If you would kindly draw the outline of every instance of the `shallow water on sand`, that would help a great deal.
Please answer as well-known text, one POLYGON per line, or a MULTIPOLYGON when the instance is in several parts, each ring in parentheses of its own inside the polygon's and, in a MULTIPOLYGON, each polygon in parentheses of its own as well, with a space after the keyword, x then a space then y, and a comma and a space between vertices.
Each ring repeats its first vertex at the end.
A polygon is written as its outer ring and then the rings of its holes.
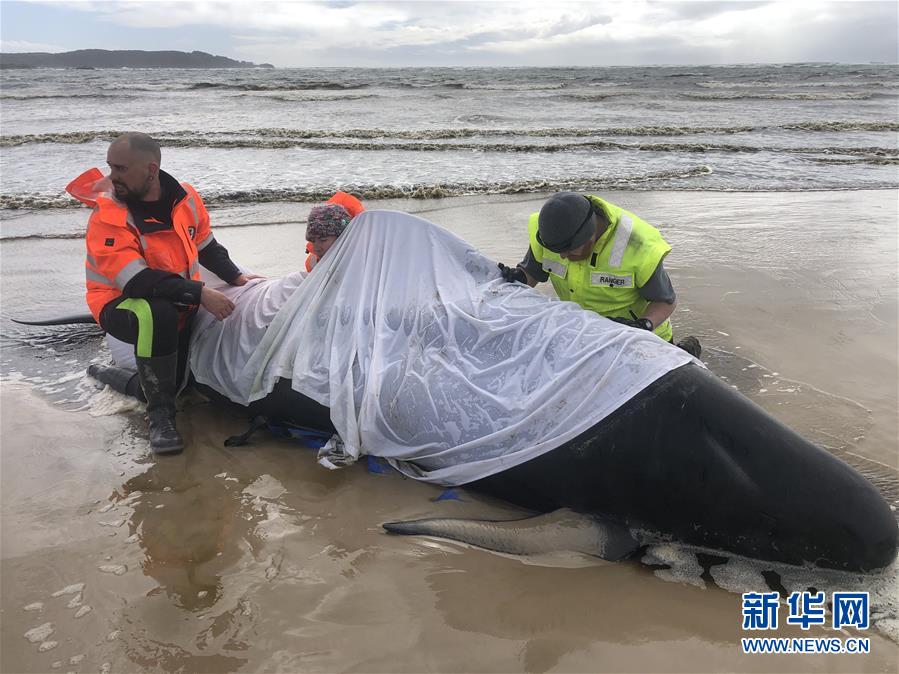
MULTIPOLYGON (((871 655, 827 658, 740 656, 740 598, 682 570, 685 562, 669 549, 657 553, 678 570, 667 575, 636 563, 535 564, 437 541, 386 536, 380 529, 381 521, 430 515, 511 517, 514 512, 472 497, 434 502, 439 490, 391 475, 368 474, 362 466, 331 473, 314 464, 309 451, 268 439, 243 449, 221 449, 221 435, 241 430, 241 421, 222 419, 211 406, 191 399, 181 417, 193 451, 162 462, 142 457, 141 430, 112 418, 89 419, 92 435, 61 444, 76 414, 49 408, 17 389, 5 390, 4 407, 23 421, 3 420, 6 433, 29 433, 31 445, 13 453, 4 448, 4 475, 17 463, 18 486, 4 490, 3 671, 53 671, 55 662, 72 671, 306 671, 832 671, 890 671, 898 648, 874 631, 871 655), (23 635, 47 623, 53 631, 33 644, 23 635), (25 428, 29 419, 41 418, 41 432, 25 428)), ((780 629, 777 636, 825 636, 826 630, 780 629)), ((723 586, 759 583, 724 577, 723 586)))
MULTIPOLYGON (((107 391, 98 393, 82 374, 89 360, 103 357, 91 332, 63 343, 60 331, 16 329, 7 319, 82 312, 81 240, 6 241, 3 246, 2 463, 2 671, 569 671, 895 671, 899 625, 894 598, 896 567, 860 581, 874 592, 875 630, 838 635, 871 637, 871 653, 863 656, 745 656, 740 653, 741 617, 739 590, 766 590, 760 563, 738 562, 705 574, 694 553, 665 545, 652 552, 667 570, 630 561, 613 565, 574 556, 528 561, 432 540, 387 536, 381 522, 427 516, 516 517, 519 512, 459 490, 460 499, 435 500, 442 491, 392 474, 370 474, 362 464, 334 473, 319 467, 308 449, 260 436, 247 448, 225 449, 221 439, 246 427, 194 396, 183 399, 179 423, 191 445, 184 455, 157 460, 147 455, 144 422, 137 406, 107 391)), ((880 471, 884 490, 897 484, 897 357, 895 191, 824 193, 609 193, 604 195, 659 226, 675 249, 666 263, 680 296, 675 333, 700 335, 711 368, 777 417, 818 443, 854 453, 873 472, 880 471)), ((498 260, 514 262, 524 250, 526 216, 541 204, 541 195, 382 203, 378 205, 417 212, 457 233, 498 260)), ((271 204, 253 210, 214 210, 218 237, 241 263, 272 276, 296 269, 303 246, 301 222, 309 205, 271 204)), ((796 573, 782 582, 850 590, 858 578, 796 573)), ((782 628, 774 636, 833 636, 829 630, 782 628)))

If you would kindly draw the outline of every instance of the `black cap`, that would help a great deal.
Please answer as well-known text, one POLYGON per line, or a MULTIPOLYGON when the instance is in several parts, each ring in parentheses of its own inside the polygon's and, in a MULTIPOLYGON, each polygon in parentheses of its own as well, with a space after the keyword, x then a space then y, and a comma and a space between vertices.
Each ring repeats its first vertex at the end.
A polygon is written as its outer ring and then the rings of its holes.
POLYGON ((537 236, 539 243, 552 252, 561 253, 578 248, 586 243, 596 232, 593 217, 595 211, 593 205, 585 196, 571 192, 560 192, 550 197, 541 208, 538 219, 538 231, 537 236))

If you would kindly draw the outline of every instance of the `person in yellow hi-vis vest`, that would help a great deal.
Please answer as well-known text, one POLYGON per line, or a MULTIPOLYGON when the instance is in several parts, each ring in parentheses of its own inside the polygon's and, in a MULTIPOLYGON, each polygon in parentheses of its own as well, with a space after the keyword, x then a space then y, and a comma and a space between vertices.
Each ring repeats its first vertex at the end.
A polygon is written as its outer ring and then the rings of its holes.
MULTIPOLYGON (((539 212, 531 215, 529 223, 529 247, 522 262, 515 267, 499 264, 504 280, 526 283, 531 286, 549 279, 560 299, 573 301, 614 321, 653 332, 666 341, 674 342, 670 318, 677 304, 676 294, 662 261, 672 249, 657 229, 632 213, 594 195, 560 192, 549 198, 539 212)), ((677 345, 699 358, 702 349, 696 337, 687 337, 677 345)))

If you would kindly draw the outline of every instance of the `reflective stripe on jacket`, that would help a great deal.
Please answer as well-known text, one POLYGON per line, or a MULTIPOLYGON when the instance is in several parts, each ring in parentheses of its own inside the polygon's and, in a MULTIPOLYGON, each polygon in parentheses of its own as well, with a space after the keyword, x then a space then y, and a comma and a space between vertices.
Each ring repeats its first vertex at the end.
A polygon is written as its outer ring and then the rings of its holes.
POLYGON ((173 228, 144 234, 136 227, 127 206, 116 198, 110 179, 95 168, 87 171, 71 182, 66 188, 67 192, 93 209, 86 232, 86 300, 93 316, 99 322, 100 311, 107 303, 120 297, 126 284, 143 269, 150 268, 174 273, 193 280, 200 280, 198 253, 213 240, 208 214, 201 199, 192 186, 181 183, 187 195, 174 205, 172 213, 173 228))
MULTIPOLYGON (((592 195, 587 195, 595 208, 604 212, 610 224, 594 245, 592 255, 585 260, 570 261, 545 248, 537 241, 538 213, 532 214, 529 221, 530 252, 548 274, 559 299, 573 301, 604 316, 631 318, 630 311, 641 317, 649 303, 638 291, 649 279, 672 248, 662 237, 658 230, 632 213, 592 195)), ((666 341, 672 338, 671 322, 667 320, 655 328, 654 332, 666 341)))

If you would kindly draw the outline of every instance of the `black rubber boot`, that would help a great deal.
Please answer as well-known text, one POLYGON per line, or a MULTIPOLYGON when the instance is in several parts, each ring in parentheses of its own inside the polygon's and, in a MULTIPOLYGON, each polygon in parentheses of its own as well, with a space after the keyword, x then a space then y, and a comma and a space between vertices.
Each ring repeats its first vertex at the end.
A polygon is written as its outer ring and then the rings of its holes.
POLYGON ((182 452, 184 445, 183 440, 175 425, 175 396, 177 388, 177 352, 167 356, 145 358, 140 356, 136 358, 138 374, 147 402, 147 411, 149 419, 149 429, 150 449, 157 454, 170 454, 182 452))
POLYGON ((138 399, 145 403, 146 401, 140 382, 138 374, 135 370, 113 366, 107 366, 96 364, 91 364, 88 369, 88 374, 102 383, 109 385, 113 390, 138 399))
POLYGON ((696 358, 699 359, 701 355, 702 349, 700 342, 696 337, 691 335, 684 338, 675 344, 676 346, 684 350, 696 358))

